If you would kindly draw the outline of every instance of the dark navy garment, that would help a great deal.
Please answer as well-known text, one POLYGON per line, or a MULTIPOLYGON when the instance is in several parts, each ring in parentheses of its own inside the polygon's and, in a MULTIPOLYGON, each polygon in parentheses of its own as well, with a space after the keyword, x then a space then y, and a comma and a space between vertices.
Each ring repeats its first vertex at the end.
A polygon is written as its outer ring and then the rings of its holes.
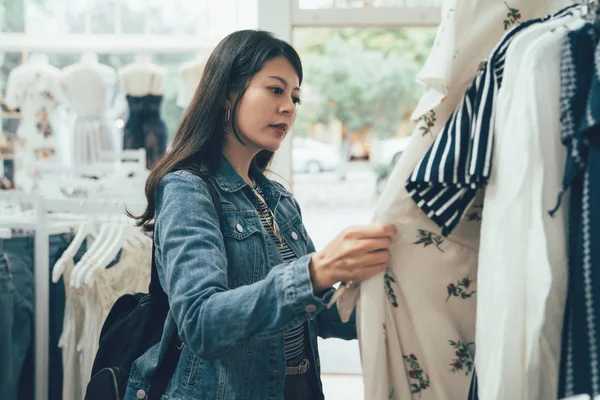
POLYGON ((160 109, 163 97, 156 95, 147 95, 143 96, 127 96, 127 101, 129 105, 129 117, 124 130, 124 136, 123 149, 146 149, 146 154, 147 168, 151 168, 158 158, 166 151, 167 139, 167 130, 165 125, 160 116, 160 109))
POLYGON ((600 215, 597 211, 600 204, 600 105, 600 50, 594 30, 590 25, 569 33, 563 45, 563 56, 561 66, 561 104, 562 142, 569 149, 565 170, 563 191, 570 189, 569 216, 569 283, 564 325, 560 372, 559 398, 586 393, 594 397, 600 394, 600 346, 598 333, 600 328, 600 227, 600 215))
MULTIPOLYGON (((34 398, 34 367, 35 341, 34 264, 34 238, 30 235, 2 240, 0 248, 0 261, 5 260, 10 272, 10 287, 15 287, 11 294, 12 311, 9 315, 12 319, 10 339, 10 353, 0 353, 2 360, 0 364, 0 392, 2 400, 26 400, 34 398)), ((49 282, 49 309, 50 321, 48 330, 49 340, 49 400, 62 400, 63 369, 62 364, 62 350, 57 346, 62 331, 65 303, 64 283, 62 279, 57 283, 49 282)), ((49 268, 53 267, 73 238, 73 234, 60 234, 49 237, 49 268)), ((0 266, 0 286, 5 282, 6 275, 0 266)), ((76 263, 81 257, 85 249, 85 243, 75 258, 76 263)), ((2 321, 0 325, 0 331, 4 330, 6 322, 2 313, 2 321)), ((3 302, 2 287, 0 287, 0 302, 3 302)), ((4 304, 0 303, 0 309, 5 308, 4 304)))
POLYGON ((0 257, 0 398, 5 399, 9 398, 9 389, 13 380, 12 373, 12 367, 10 354, 12 347, 13 311, 13 305, 14 287, 8 261, 8 257, 5 254, 0 257))

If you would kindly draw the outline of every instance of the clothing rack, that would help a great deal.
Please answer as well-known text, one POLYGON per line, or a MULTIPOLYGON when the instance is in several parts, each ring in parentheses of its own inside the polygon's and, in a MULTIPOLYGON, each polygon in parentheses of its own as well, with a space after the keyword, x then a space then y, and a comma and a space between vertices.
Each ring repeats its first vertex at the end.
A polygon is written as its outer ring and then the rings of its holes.
POLYGON ((117 160, 111 161, 104 161, 89 165, 83 165, 75 167, 71 167, 55 163, 44 161, 36 161, 32 163, 32 166, 38 169, 41 173, 64 174, 73 174, 79 176, 88 176, 105 175, 119 171, 121 169, 132 167, 142 170, 146 169, 146 149, 137 149, 135 150, 122 150, 118 155, 117 160))
MULTIPOLYGON (((34 240, 35 321, 35 400, 48 400, 49 334, 49 288, 50 282, 49 247, 49 236, 58 232, 49 225, 48 217, 50 212, 58 212, 78 214, 89 216, 96 215, 123 216, 126 208, 135 214, 143 211, 145 204, 111 200, 45 199, 35 195, 14 191, 0 191, 0 201, 32 203, 35 207, 36 218, 34 240)), ((73 225, 79 224, 74 219, 73 225)))

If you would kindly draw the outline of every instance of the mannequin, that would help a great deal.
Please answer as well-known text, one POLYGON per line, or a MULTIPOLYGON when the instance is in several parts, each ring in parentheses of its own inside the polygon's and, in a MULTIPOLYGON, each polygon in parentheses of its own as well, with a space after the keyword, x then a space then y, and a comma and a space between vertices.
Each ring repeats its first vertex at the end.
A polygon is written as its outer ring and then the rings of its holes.
POLYGON ((60 84, 60 70, 49 64, 48 55, 35 53, 30 55, 28 61, 12 70, 9 74, 7 81, 5 104, 11 110, 19 109, 21 118, 17 134, 19 139, 15 151, 15 185, 24 190, 29 190, 33 188, 32 177, 33 172, 28 166, 33 160, 56 158, 58 150, 57 141, 59 126, 56 113, 57 107, 65 102, 65 97, 60 84))
POLYGON ((127 95, 135 96, 154 95, 162 95, 164 92, 165 69, 153 63, 151 55, 145 54, 136 54, 134 62, 123 67, 119 71, 119 77, 121 88, 127 95))
POLYGON ((74 110, 77 115, 74 132, 74 137, 69 142, 73 145, 71 153, 74 165, 91 164, 100 160, 103 154, 110 156, 116 155, 116 145, 112 125, 108 121, 106 115, 117 79, 117 73, 112 67, 98 63, 98 55, 92 51, 83 52, 80 62, 64 68, 61 76, 63 86, 74 110))
POLYGON ((119 70, 119 77, 121 88, 125 93, 129 107, 129 118, 124 129, 123 140, 123 149, 136 149, 145 148, 147 157, 147 167, 151 168, 157 158, 166 151, 167 134, 166 127, 160 116, 160 109, 163 96, 165 80, 165 70, 152 62, 151 56, 146 54, 139 54, 135 56, 135 61, 119 70))
POLYGON ((37 150, 44 149, 54 154, 55 137, 56 133, 52 114, 58 105, 64 102, 64 95, 60 86, 60 70, 49 64, 48 55, 33 53, 27 62, 13 69, 8 76, 5 103, 9 109, 21 109, 21 122, 17 134, 23 140, 26 147, 37 150))
POLYGON ((191 101, 201 78, 206 64, 206 57, 199 53, 196 59, 183 64, 180 69, 180 82, 177 100, 177 105, 183 108, 187 108, 191 101))

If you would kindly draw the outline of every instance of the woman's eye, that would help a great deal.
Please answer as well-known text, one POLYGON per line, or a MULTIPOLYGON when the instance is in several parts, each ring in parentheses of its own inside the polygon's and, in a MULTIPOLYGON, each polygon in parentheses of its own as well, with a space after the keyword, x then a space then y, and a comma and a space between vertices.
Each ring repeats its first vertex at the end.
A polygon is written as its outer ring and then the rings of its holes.
POLYGON ((283 89, 276 87, 272 88, 270 88, 273 93, 277 95, 282 94, 283 94, 283 89))
POLYGON ((294 104, 299 105, 300 105, 302 101, 301 100, 300 98, 294 97, 293 100, 294 104))

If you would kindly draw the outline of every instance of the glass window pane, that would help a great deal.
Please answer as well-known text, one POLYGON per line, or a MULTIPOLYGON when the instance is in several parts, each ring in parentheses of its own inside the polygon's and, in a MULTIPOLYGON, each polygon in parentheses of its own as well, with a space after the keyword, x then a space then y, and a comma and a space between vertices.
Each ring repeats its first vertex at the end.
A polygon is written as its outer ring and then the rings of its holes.
POLYGON ((0 53, 0 94, 4 94, 6 82, 9 74, 12 69, 18 66, 22 63, 22 53, 9 52, 5 53, 0 53))
POLYGON ((345 8, 364 7, 366 3, 362 0, 299 0, 299 9, 320 9, 341 8, 345 8))
POLYGON ((50 0, 44 0, 39 2, 29 1, 27 3, 27 9, 25 14, 26 20, 26 33, 39 34, 57 34, 61 32, 64 21, 63 20, 62 9, 58 7, 50 0))
POLYGON ((65 33, 69 33, 80 34, 85 33, 86 9, 85 3, 80 0, 62 0, 64 5, 65 23, 63 29, 65 33))
POLYGON ((207 9, 204 1, 198 1, 190 2, 186 0, 177 0, 168 4, 164 3, 160 3, 152 6, 148 9, 149 16, 150 32, 156 34, 185 34, 206 36, 207 32, 207 9))
POLYGON ((441 5, 441 0, 299 0, 299 9, 320 9, 343 8, 381 7, 437 7, 441 5))
POLYGON ((0 1, 0 32, 24 33, 25 29, 24 8, 24 0, 13 0, 11 1, 0 1))
POLYGON ((195 35, 205 38, 220 39, 234 30, 256 28, 257 24, 257 0, 176 0, 169 3, 157 2, 149 7, 150 28, 151 32, 157 34, 184 34, 195 35))
POLYGON ((121 10, 122 20, 122 32, 129 34, 143 34, 145 31, 145 24, 146 0, 122 0, 121 10))
POLYGON ((239 15, 235 12, 237 0, 210 0, 209 5, 209 37, 216 38, 221 38, 236 30, 238 23, 237 19, 239 15))
POLYGON ((90 10, 91 28, 91 34, 110 34, 115 33, 115 0, 96 0, 90 10))

